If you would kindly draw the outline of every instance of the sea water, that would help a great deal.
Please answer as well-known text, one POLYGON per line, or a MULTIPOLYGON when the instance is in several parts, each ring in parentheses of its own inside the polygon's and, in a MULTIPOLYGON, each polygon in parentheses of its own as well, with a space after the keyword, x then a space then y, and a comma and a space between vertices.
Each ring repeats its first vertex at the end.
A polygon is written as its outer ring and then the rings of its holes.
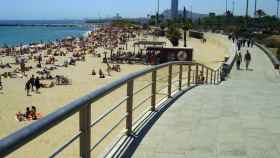
POLYGON ((49 42, 65 38, 69 36, 79 37, 84 35, 85 33, 89 31, 89 29, 79 24, 81 23, 71 23, 71 27, 69 22, 67 21, 15 21, 11 22, 11 21, 6 22, 0 21, 0 47, 3 47, 4 45, 13 46, 23 45, 32 43, 49 42), (59 26, 62 24, 64 26, 59 26))

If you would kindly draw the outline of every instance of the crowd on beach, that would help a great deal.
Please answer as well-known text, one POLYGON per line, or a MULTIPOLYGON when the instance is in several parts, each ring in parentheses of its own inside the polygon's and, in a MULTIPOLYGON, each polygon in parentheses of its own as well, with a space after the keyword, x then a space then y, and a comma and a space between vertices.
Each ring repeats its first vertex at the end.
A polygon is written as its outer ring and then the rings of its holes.
MULTIPOLYGON (((76 38, 72 37, 67 38, 50 43, 40 44, 7 48, 0 48, 0 55, 2 59, 0 60, 0 92, 4 93, 8 93, 4 87, 9 87, 4 83, 3 79, 7 80, 11 78, 16 78, 27 79, 24 86, 27 96, 32 96, 31 93, 40 94, 40 88, 51 88, 57 85, 65 85, 72 84, 71 79, 63 75, 55 75, 53 70, 65 68, 70 68, 80 62, 87 61, 89 57, 98 58, 104 57, 103 61, 105 66, 98 69, 94 66, 90 75, 97 75, 102 79, 112 75, 111 71, 121 72, 121 67, 119 63, 113 63, 109 62, 110 59, 106 57, 107 52, 111 51, 111 60, 117 60, 115 59, 124 56, 131 58, 135 56, 142 57, 145 55, 139 53, 135 54, 129 53, 127 44, 131 39, 135 40, 136 36, 142 31, 137 28, 123 28, 108 26, 101 28, 94 32, 89 33, 87 37, 76 38), (15 62, 7 62, 10 60, 2 60, 5 58, 12 58, 15 62), (98 73, 95 72, 96 68, 98 73)), ((35 120, 34 114, 26 112, 23 114, 19 111, 16 116, 18 120, 35 120)), ((35 110, 33 106, 31 109, 35 110)))

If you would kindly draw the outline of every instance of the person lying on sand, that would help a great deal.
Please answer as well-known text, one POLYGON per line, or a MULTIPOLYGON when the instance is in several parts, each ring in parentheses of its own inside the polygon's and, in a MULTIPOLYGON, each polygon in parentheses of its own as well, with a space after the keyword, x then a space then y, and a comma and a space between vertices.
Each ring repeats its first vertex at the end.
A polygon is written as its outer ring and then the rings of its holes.
POLYGON ((56 77, 56 85, 70 85, 71 83, 71 82, 67 77, 60 75, 56 75, 55 79, 56 77))
POLYGON ((49 82, 46 82, 40 83, 40 87, 43 88, 51 88, 55 86, 55 82, 53 81, 49 82))
POLYGON ((29 107, 26 108, 26 112, 25 113, 17 112, 16 114, 16 118, 19 122, 24 121, 38 120, 38 119, 42 118, 42 114, 37 112, 37 110, 35 106, 32 106, 31 109, 31 111, 29 107))
POLYGON ((112 70, 116 71, 117 72, 121 72, 121 69, 119 64, 115 64, 117 65, 113 65, 112 70))

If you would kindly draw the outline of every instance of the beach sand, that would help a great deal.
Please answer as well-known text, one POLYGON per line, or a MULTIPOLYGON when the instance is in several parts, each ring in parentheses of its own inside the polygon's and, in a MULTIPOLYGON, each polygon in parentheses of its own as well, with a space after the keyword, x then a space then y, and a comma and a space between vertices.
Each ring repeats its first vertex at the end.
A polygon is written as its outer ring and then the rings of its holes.
MULTIPOLYGON (((137 64, 133 65, 121 64, 122 72, 112 72, 112 77, 104 79, 100 79, 96 76, 89 75, 93 67, 97 73, 100 67, 106 75, 106 65, 101 62, 102 58, 98 58, 87 54, 85 62, 78 62, 76 66, 71 66, 52 71, 52 74, 66 76, 71 79, 73 85, 62 86, 58 86, 48 89, 41 89, 39 94, 32 93, 32 96, 27 97, 24 90, 24 86, 28 78, 7 79, 3 79, 4 87, 4 93, 0 95, 0 122, 1 126, 0 131, 0 139, 15 131, 31 123, 29 122, 17 122, 14 115, 19 111, 24 112, 27 106, 36 106, 39 112, 45 116, 63 106, 67 103, 87 94, 129 73, 145 69, 150 66, 141 65, 137 64)), ((78 113, 52 129, 10 156, 11 157, 22 157, 23 152, 25 157, 39 157, 48 155, 67 140, 71 138, 74 134, 78 132, 79 127, 78 113)), ((188 39, 187 45, 194 48, 194 60, 214 68, 216 68, 220 66, 225 57, 229 56, 228 51, 232 44, 227 40, 225 36, 214 34, 206 33, 207 43, 203 45, 199 39, 188 39)), ((122 87, 92 105, 92 120, 95 120, 101 114, 120 101, 125 96, 126 86, 122 87)), ((93 144, 125 113, 125 103, 102 122, 92 129, 92 140, 93 144)), ((125 120, 101 145, 96 148, 92 154, 95 156, 102 152, 106 146, 116 135, 122 131, 125 126, 125 120)), ((79 141, 75 141, 75 143, 69 146, 59 157, 79 157, 79 141)), ((148 78, 152 77, 150 74, 135 81, 136 89, 148 83, 148 78)), ((138 101, 145 96, 149 96, 150 88, 139 93, 134 102, 138 101)), ((149 108, 148 102, 143 108, 139 108, 137 114, 143 110, 149 108)), ((167 41, 170 46, 170 42, 164 38, 160 38, 157 40, 167 41)), ((34 71, 28 73, 29 76, 36 73, 34 71)), ((129 45, 129 49, 132 49, 132 40, 129 45)), ((3 61, 11 60, 5 57, 3 61)), ((3 73, 4 69, 0 69, 0 73, 3 73)), ((182 39, 179 46, 183 45, 182 39)), ((148 40, 153 38, 148 36, 148 40)), ((105 50, 98 50, 102 52, 105 50)))

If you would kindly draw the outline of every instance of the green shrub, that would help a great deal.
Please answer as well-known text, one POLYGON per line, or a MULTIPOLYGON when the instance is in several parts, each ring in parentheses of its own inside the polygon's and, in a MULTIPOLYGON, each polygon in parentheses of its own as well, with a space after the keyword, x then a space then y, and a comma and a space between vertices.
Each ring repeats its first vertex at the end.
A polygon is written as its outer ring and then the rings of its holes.
POLYGON ((277 57, 279 61, 280 59, 280 46, 277 51, 277 57))

